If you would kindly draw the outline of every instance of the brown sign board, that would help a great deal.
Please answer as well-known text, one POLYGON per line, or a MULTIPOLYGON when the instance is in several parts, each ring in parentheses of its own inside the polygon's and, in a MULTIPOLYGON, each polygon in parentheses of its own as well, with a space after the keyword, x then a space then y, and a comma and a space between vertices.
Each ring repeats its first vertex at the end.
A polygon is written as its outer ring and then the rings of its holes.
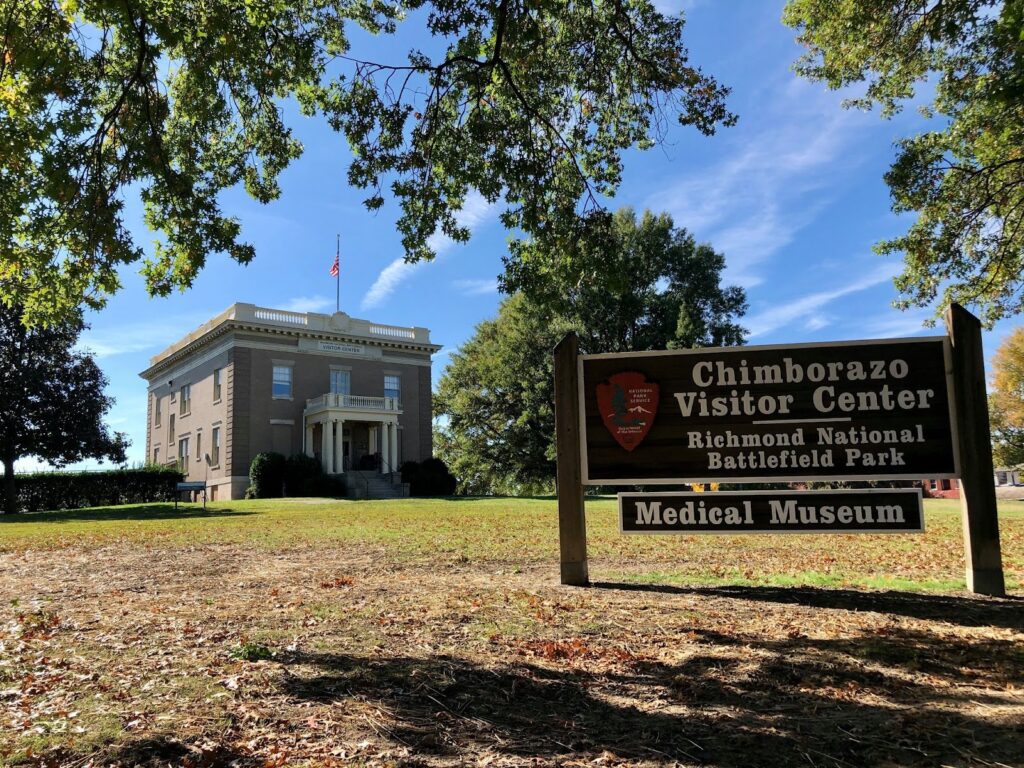
POLYGON ((959 476, 953 413, 950 346, 947 337, 934 337, 773 346, 750 346, 579 356, 579 371, 582 483, 593 485, 726 481, 741 482, 816 480, 945 478, 959 476))
POLYGON ((867 490, 778 491, 758 491, 699 493, 674 492, 658 493, 622 493, 618 494, 620 531, 626 534, 733 534, 766 533, 903 533, 924 531, 921 489, 873 489, 867 490))

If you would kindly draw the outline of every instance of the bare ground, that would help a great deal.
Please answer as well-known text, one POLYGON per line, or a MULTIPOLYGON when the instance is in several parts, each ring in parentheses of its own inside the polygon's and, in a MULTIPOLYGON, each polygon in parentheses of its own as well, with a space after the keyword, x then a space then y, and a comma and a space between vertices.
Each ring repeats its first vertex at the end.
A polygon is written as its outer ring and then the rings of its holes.
MULTIPOLYGON (((417 565, 390 563, 383 549, 356 543, 272 551, 234 544, 162 548, 119 542, 92 549, 25 550, 0 555, 0 764, 250 766, 319 765, 711 765, 715 766, 1024 765, 1024 600, 833 589, 761 587, 655 587, 607 583, 583 590, 557 586, 557 568, 457 562, 417 565)), ((592 562, 592 575, 629 570, 618 560, 592 562)))

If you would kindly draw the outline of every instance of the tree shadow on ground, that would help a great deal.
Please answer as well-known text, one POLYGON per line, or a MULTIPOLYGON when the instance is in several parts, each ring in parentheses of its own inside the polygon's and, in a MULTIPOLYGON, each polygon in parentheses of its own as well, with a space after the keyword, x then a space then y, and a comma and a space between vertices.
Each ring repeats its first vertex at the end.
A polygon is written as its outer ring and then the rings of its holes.
POLYGON ((882 592, 808 587, 728 586, 701 587, 685 587, 632 583, 596 582, 591 585, 595 588, 710 597, 720 597, 831 609, 857 611, 869 611, 929 620, 943 621, 967 627, 984 627, 988 626, 1024 630, 1024 599, 1017 597, 995 599, 950 595, 887 591, 882 592))
POLYGON ((191 518, 241 517, 257 514, 249 511, 211 507, 203 509, 201 505, 180 504, 177 510, 172 502, 127 506, 114 506, 42 512, 34 512, 0 515, 0 525, 7 523, 57 523, 81 521, 169 520, 191 518))
POLYGON ((166 768, 170 766, 187 766, 191 768, 254 768, 265 765, 263 760, 245 755, 226 745, 205 739, 199 744, 188 744, 169 735, 156 735, 108 745, 89 759, 69 750, 61 749, 40 753, 33 758, 20 761, 14 765, 54 768, 61 766, 101 765, 128 768, 166 768))
POLYGON ((470 763, 480 752, 496 752, 510 761, 560 763, 570 757, 586 761, 612 756, 646 764, 694 764, 730 767, 797 765, 833 766, 961 764, 986 761, 1018 766, 1024 758, 1020 721, 993 714, 1001 703, 988 689, 1024 683, 1020 651, 1009 642, 965 642, 959 647, 926 632, 898 632, 822 641, 803 638, 722 643, 728 636, 695 633, 694 652, 676 663, 622 654, 611 647, 591 646, 585 658, 541 665, 520 654, 521 662, 491 667, 453 656, 359 656, 317 653, 295 655, 282 686, 295 699, 325 703, 366 702, 387 715, 374 729, 378 736, 443 762, 470 763))

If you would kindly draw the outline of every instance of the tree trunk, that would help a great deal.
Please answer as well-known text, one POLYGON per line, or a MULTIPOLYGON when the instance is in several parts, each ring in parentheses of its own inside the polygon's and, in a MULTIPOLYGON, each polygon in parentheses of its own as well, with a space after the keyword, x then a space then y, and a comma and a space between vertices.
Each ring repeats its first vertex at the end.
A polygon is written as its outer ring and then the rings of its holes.
POLYGON ((9 514, 16 512, 16 495, 14 471, 14 457, 6 457, 3 459, 4 473, 4 497, 3 512, 9 514))

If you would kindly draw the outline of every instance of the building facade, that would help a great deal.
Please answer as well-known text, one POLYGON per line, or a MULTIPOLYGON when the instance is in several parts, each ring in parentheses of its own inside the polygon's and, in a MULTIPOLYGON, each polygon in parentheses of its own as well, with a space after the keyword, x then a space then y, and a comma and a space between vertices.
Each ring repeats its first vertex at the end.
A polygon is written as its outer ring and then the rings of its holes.
POLYGON ((188 481, 205 481, 210 499, 242 498, 248 483, 249 466, 255 455, 268 450, 290 455, 302 452, 317 458, 330 475, 359 469, 390 475, 405 461, 421 461, 432 456, 431 355, 441 347, 430 342, 428 329, 382 325, 342 314, 299 313, 236 303, 150 360, 150 366, 140 374, 148 383, 146 461, 157 464, 179 464, 188 481))

